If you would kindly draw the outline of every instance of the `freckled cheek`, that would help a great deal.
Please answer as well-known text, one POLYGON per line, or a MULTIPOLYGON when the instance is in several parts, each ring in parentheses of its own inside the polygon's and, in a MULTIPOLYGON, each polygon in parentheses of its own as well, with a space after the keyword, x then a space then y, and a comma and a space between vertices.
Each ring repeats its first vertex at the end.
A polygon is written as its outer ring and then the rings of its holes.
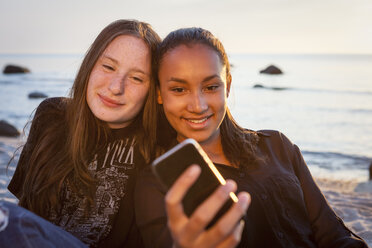
POLYGON ((143 105, 145 102, 147 98, 149 87, 146 85, 130 85, 124 89, 125 95, 130 99, 136 102, 134 103, 143 105))
POLYGON ((109 82, 110 80, 101 76, 97 73, 92 73, 90 76, 87 87, 87 94, 91 94, 92 95, 96 92, 100 90, 101 88, 105 86, 105 82, 109 82))

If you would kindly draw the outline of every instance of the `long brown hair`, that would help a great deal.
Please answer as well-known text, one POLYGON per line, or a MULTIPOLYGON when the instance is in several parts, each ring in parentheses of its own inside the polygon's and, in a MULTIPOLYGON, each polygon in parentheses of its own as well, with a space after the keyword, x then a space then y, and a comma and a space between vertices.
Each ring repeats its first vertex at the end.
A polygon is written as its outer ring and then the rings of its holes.
MULTIPOLYGON (((220 127, 221 129, 221 140, 224 153, 230 163, 240 168, 248 168, 248 166, 256 163, 259 157, 256 153, 256 148, 259 138, 256 132, 242 128, 234 119, 228 108, 220 127)), ((207 30, 200 28, 183 28, 171 32, 162 42, 159 47, 155 56, 156 62, 154 69, 157 74, 160 65, 166 53, 167 53, 181 45, 191 46, 195 44, 203 44, 213 49, 218 55, 222 63, 226 69, 226 78, 227 82, 231 82, 232 78, 230 70, 230 65, 228 57, 222 44, 212 33, 207 30)), ((159 146, 158 153, 161 153, 170 146, 169 138, 175 138, 175 130, 171 131, 171 126, 166 122, 162 106, 157 106, 158 116, 157 123, 158 127, 156 134, 158 138, 158 142, 159 146)), ((156 94, 153 92, 149 97, 154 97, 152 101, 156 102, 156 94)), ((157 80, 157 87, 159 87, 159 81, 157 80)))
MULTIPOLYGON (((148 45, 152 56, 161 39, 149 24, 135 20, 119 20, 110 24, 101 31, 87 52, 84 58, 70 92, 70 97, 58 107, 66 108, 65 127, 51 124, 44 128, 31 153, 23 188, 19 204, 46 218, 51 209, 59 210, 62 185, 68 184, 74 192, 79 194, 83 192, 87 199, 87 209, 93 202, 93 197, 95 190, 94 179, 88 170, 88 165, 91 161, 93 154, 105 144, 111 132, 106 123, 96 118, 89 108, 86 100, 87 84, 94 65, 108 45, 119 35, 130 35, 141 39, 148 45), (56 142, 55 137, 67 137, 63 142, 56 142)), ((137 131, 141 151, 148 160, 150 152, 149 145, 145 144, 145 132, 137 131)), ((142 111, 133 122, 142 128, 142 111)), ((44 113, 35 113, 34 121, 41 118, 44 113)), ((149 109, 150 102, 146 100, 144 108, 149 109)))

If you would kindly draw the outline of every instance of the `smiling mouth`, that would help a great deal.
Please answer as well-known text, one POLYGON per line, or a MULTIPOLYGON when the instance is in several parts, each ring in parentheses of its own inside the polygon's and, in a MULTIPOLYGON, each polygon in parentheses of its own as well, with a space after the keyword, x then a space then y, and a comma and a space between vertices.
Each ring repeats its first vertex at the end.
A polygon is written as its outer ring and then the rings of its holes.
POLYGON ((99 95, 99 96, 103 102, 107 105, 116 106, 125 105, 119 102, 117 102, 111 99, 101 95, 99 95))
POLYGON ((186 120, 192 123, 199 124, 204 122, 209 119, 212 115, 206 117, 205 118, 199 119, 183 118, 186 120))

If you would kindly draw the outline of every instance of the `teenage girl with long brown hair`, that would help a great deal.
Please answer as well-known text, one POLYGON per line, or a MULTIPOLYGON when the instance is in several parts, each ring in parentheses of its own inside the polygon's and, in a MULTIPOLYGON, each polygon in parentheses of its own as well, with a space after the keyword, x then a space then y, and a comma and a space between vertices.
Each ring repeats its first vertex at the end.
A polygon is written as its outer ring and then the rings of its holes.
MULTIPOLYGON (((149 24, 134 20, 118 20, 105 27, 94 41, 84 58, 73 85, 69 98, 52 98, 44 100, 38 107, 34 116, 28 138, 20 156, 16 170, 8 188, 19 200, 19 205, 67 231, 86 244, 92 246, 134 246, 139 239, 135 227, 133 204, 133 191, 138 164, 144 159, 150 159, 150 151, 145 128, 148 119, 142 115, 143 109, 151 108, 147 100, 148 90, 152 82, 152 56, 160 41, 159 37, 149 24)), ((47 237, 50 242, 57 242, 58 236, 47 237)), ((33 235, 28 235, 31 243, 33 235)))

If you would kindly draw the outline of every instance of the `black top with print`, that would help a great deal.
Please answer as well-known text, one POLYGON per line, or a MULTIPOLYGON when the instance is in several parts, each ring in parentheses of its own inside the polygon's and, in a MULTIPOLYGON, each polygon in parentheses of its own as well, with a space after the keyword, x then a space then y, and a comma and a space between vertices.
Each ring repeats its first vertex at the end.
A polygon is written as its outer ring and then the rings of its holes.
MULTIPOLYGON (((134 132, 136 127, 132 126, 124 128, 112 130, 112 137, 104 148, 92 156, 92 160, 88 168, 96 180, 96 191, 93 205, 88 213, 84 209, 86 199, 83 194, 74 194, 69 185, 65 184, 61 196, 61 210, 57 213, 52 210, 48 220, 64 229, 92 247, 118 247, 122 246, 131 247, 139 247, 142 243, 135 224, 133 202, 133 194, 137 171, 136 165, 139 161, 143 165, 143 159, 135 144, 134 132)), ((43 127, 52 121, 60 122, 62 131, 65 124, 65 106, 63 98, 51 98, 43 101, 37 109, 35 116, 43 116, 38 119, 34 118, 27 142, 21 154, 16 170, 8 188, 12 193, 18 197, 22 194, 23 183, 28 166, 28 159, 37 139, 44 131, 43 127), (51 113, 53 116, 41 115, 40 112, 51 113)), ((65 133, 56 133, 56 142, 65 142, 65 133)))

